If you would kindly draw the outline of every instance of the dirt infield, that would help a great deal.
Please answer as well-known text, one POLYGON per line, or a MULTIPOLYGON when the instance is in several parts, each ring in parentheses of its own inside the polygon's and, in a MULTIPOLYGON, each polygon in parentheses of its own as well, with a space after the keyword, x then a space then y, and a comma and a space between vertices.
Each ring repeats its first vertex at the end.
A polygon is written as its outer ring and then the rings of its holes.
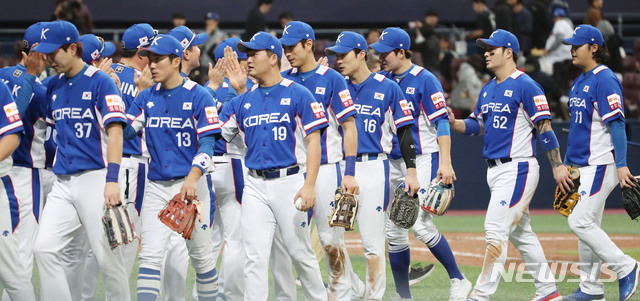
MULTIPOLYGON (((482 266, 485 250, 485 246, 484 233, 457 233, 442 233, 447 239, 452 249, 457 261, 459 265, 482 266)), ((560 234, 538 233, 537 235, 542 245, 549 263, 569 263, 578 262, 579 258, 578 253, 578 240, 576 236, 571 234, 560 234)), ((437 262, 425 244, 417 240, 412 233, 410 233, 411 259, 417 261, 437 262)), ((363 254, 359 232, 347 232, 345 238, 349 254, 363 254)), ((611 238, 618 247, 623 248, 638 248, 638 235, 612 235, 611 238)), ((516 248, 510 243, 508 253, 507 268, 511 262, 518 264, 522 262, 520 254, 516 248)))

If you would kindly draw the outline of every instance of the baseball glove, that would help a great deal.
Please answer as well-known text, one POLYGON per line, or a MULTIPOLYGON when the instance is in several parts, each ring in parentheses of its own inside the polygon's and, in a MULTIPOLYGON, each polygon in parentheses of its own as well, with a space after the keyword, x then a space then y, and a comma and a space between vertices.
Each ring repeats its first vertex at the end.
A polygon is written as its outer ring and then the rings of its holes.
POLYGON ((404 191, 405 187, 405 184, 403 180, 395 190, 393 203, 392 203, 389 215, 390 220, 394 222, 394 224, 402 228, 407 229, 411 228, 416 222, 419 212, 419 202, 417 194, 412 197, 408 193, 404 191))
POLYGON ((200 202, 196 200, 192 201, 189 203, 181 200, 180 194, 176 194, 160 212, 158 216, 161 221, 173 230, 179 233, 186 239, 191 239, 191 235, 194 228, 196 217, 200 218, 199 212, 201 211, 199 206, 200 202))
POLYGON ((635 187, 627 188, 622 189, 622 203, 625 209, 631 218, 632 220, 636 220, 640 215, 640 175, 635 177, 636 180, 635 187))
POLYGON ((357 198, 353 194, 347 193, 343 193, 340 186, 335 190, 335 200, 333 213, 329 217, 329 222, 328 222, 331 227, 336 227, 336 226, 345 228, 346 231, 354 230, 354 225, 356 218, 359 206, 357 198))
POLYGON ((556 187, 554 202, 554 209, 566 217, 569 216, 580 199, 580 194, 578 190, 580 186, 580 173, 578 168, 567 167, 569 171, 573 186, 568 193, 562 193, 560 187, 556 187))
POLYGON ((127 209, 125 206, 120 205, 118 206, 112 206, 109 208, 105 208, 104 215, 102 219, 103 226, 111 249, 113 250, 120 245, 129 243, 138 237, 135 231, 135 227, 127 209))
POLYGON ((455 194, 454 184, 445 184, 436 177, 431 183, 428 190, 420 189, 418 193, 422 210, 441 216, 445 214, 448 209, 455 194))

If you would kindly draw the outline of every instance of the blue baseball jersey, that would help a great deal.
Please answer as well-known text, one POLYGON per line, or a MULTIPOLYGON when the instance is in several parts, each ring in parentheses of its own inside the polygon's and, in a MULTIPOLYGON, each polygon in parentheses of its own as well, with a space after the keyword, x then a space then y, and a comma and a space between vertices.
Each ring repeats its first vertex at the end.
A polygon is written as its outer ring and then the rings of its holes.
POLYGON ((58 146, 53 165, 53 173, 58 174, 73 174, 87 170, 107 168, 107 136, 104 128, 113 122, 126 124, 125 107, 116 84, 107 74, 92 66, 86 65, 79 73, 71 77, 60 74, 49 81, 47 88, 47 99, 49 106, 47 113, 47 122, 55 127, 57 133, 56 137, 58 146))
MULTIPOLYGON (((237 138, 228 143, 225 139, 220 139, 215 142, 214 154, 217 155, 227 154, 239 156, 244 157, 246 150, 246 146, 244 143, 243 138, 237 138)), ((222 106, 226 105, 228 95, 230 91, 237 95, 230 84, 228 78, 225 77, 221 86, 215 91, 218 102, 218 112, 222 112, 222 106)), ((253 86, 253 80, 247 79, 246 85, 246 89, 250 91, 253 86)), ((229 95, 230 98, 234 95, 229 95)), ((208 82, 204 85, 207 86, 208 82)))
POLYGON ((241 131, 245 134, 244 140, 247 148, 245 160, 246 167, 257 170, 264 170, 299 165, 304 168, 306 164, 306 146, 304 139, 309 133, 326 128, 328 124, 322 104, 318 103, 306 88, 288 79, 284 79, 267 94, 256 85, 250 91, 232 99, 223 109, 221 122, 223 122, 222 133, 225 140, 230 141, 241 131))
MULTIPOLYGON (((4 116, 0 116, 0 139, 1 139, 8 135, 23 132, 22 122, 16 105, 9 89, 3 81, 0 85, 0 105, 3 108, 4 116)), ((9 172, 12 166, 12 158, 9 157, 0 162, 0 176, 6 176, 9 172)))
POLYGON ((523 72, 517 70, 508 78, 499 84, 493 79, 484 86, 480 92, 476 108, 469 118, 474 118, 484 126, 484 143, 483 156, 487 159, 495 159, 515 157, 530 157, 535 155, 536 138, 534 124, 545 119, 551 119, 549 108, 544 92, 540 85, 523 72))
POLYGON ((569 107, 571 115, 570 133, 567 147, 566 158, 569 163, 581 165, 599 165, 615 163, 611 133, 606 124, 616 119, 625 120, 624 112, 622 86, 612 71, 603 64, 581 75, 573 83, 570 93, 569 107))
MULTIPOLYGON (((416 149, 416 154, 425 154, 439 152, 439 146, 437 142, 437 133, 436 122, 442 119, 448 119, 448 115, 446 107, 446 101, 441 83, 431 72, 419 66, 413 65, 402 78, 396 79, 396 75, 391 72, 386 74, 387 78, 397 81, 406 98, 407 102, 411 109, 413 117, 416 122, 412 127, 412 132, 416 149)), ((402 157, 399 147, 397 136, 394 135, 393 148, 390 157, 396 159, 402 157)))
MULTIPOLYGON (((121 94, 126 108, 131 107, 133 101, 138 94, 138 90, 133 79, 137 76, 140 76, 140 72, 131 67, 114 63, 112 67, 121 82, 121 94)), ((133 139, 129 140, 124 140, 123 145, 123 155, 131 155, 142 156, 146 146, 142 140, 142 134, 140 134, 133 139)))
MULTIPOLYGON (((17 149, 12 153, 13 164, 19 166, 33 168, 45 168, 45 154, 44 143, 47 129, 47 125, 45 120, 46 116, 47 103, 46 98, 46 87, 42 85, 38 80, 33 87, 31 99, 25 113, 21 117, 23 124, 24 134, 17 149)), ((22 89, 23 83, 27 74, 26 69, 23 65, 19 65, 0 69, 0 77, 9 88, 14 99, 18 97, 18 91, 22 89)))
POLYGON ((145 128, 146 142, 150 156, 148 179, 155 181, 164 181, 187 176, 191 169, 192 161, 198 150, 198 139, 205 136, 220 133, 220 127, 215 100, 211 96, 203 87, 192 81, 186 79, 182 84, 175 88, 168 90, 157 84, 140 92, 127 112, 127 116, 132 116, 131 125, 137 132, 145 128))
POLYGON ((321 164, 334 163, 340 161, 344 157, 343 152, 342 137, 338 126, 348 118, 356 115, 356 110, 352 99, 343 76, 336 71, 325 66, 318 66, 310 76, 304 76, 295 68, 282 72, 282 76, 300 84, 306 87, 313 95, 318 103, 323 105, 329 124, 326 130, 323 132, 321 140, 321 164))
POLYGON ((357 84, 353 84, 348 79, 346 80, 348 88, 358 114, 356 124, 358 132, 358 154, 369 153, 382 153, 389 154, 392 148, 392 142, 394 134, 397 128, 414 124, 413 113, 398 84, 394 81, 387 78, 381 74, 372 73, 364 82, 357 84))
MULTIPOLYGON (((46 132, 46 137, 44 142, 45 154, 45 167, 53 169, 53 164, 55 156, 57 149, 57 133, 55 128, 48 126, 46 132)), ((49 82, 58 75, 54 75, 45 78, 42 80, 42 84, 45 88, 45 94, 46 92, 46 88, 49 82)), ((48 99, 45 101, 48 102, 48 99)))

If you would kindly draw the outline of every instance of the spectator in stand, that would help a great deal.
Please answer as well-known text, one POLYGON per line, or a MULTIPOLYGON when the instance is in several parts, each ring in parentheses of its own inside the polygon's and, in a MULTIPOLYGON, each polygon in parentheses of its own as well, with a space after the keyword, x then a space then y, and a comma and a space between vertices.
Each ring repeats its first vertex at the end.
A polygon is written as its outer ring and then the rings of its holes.
POLYGON ((421 53, 421 65, 433 73, 439 73, 439 64, 440 42, 435 30, 438 25, 439 16, 437 10, 431 9, 425 13, 425 22, 415 21, 409 23, 409 27, 413 29, 412 40, 412 51, 421 53))
POLYGON ((186 26, 187 21, 186 20, 186 16, 183 12, 177 11, 175 12, 174 12, 172 16, 172 20, 173 28, 175 28, 181 26, 186 26))
POLYGON ((267 31, 266 15, 271 9, 273 4, 273 0, 257 0, 257 4, 249 13, 246 20, 245 25, 245 30, 241 40, 248 41, 251 39, 254 34, 260 31, 267 31))
POLYGON ((468 57, 467 61, 462 63, 457 73, 458 82, 454 86, 450 96, 448 105, 452 108, 457 109, 461 114, 460 116, 456 115, 456 118, 466 118, 475 109, 477 100, 481 90, 484 84, 480 78, 481 74, 480 72, 484 67, 484 60, 479 54, 473 54, 468 57))
POLYGON ((380 62, 379 55, 376 51, 371 48, 368 50, 366 60, 367 68, 372 72, 377 73, 381 71, 382 70, 380 62))
POLYGON ((81 0, 58 0, 56 4, 55 10, 50 20, 64 20, 70 22, 75 25, 81 35, 91 33, 93 27, 91 15, 87 6, 83 4, 81 0))
POLYGON ((584 21, 585 24, 589 24, 595 27, 597 27, 598 23, 604 19, 603 13, 602 12, 603 0, 587 0, 589 7, 585 16, 584 21))
POLYGON ((372 44, 378 41, 380 37, 381 33, 379 29, 374 28, 370 28, 367 32, 366 39, 368 45, 372 44))
POLYGON ((518 39, 520 43, 520 49, 524 56, 528 57, 532 48, 532 38, 534 22, 532 12, 526 7, 525 7, 522 0, 507 0, 507 3, 512 7, 515 23, 517 29, 515 34, 518 39))
POLYGON ((491 34, 496 28, 496 23, 495 16, 491 10, 487 6, 485 0, 472 0, 472 6, 473 10, 477 15, 476 27, 471 33, 467 34, 466 39, 470 39, 474 40, 478 38, 488 38, 491 34))
MULTIPOLYGON (((567 16, 567 11, 563 8, 556 8, 553 13, 554 23, 551 33, 547 40, 545 48, 545 54, 540 60, 541 70, 548 74, 553 76, 554 80, 558 83, 563 91, 563 96, 569 96, 569 81, 568 79, 572 64, 572 58, 569 45, 562 44, 563 39, 570 38, 573 34, 574 26, 572 22, 567 16)), ((567 119, 569 116, 568 108, 563 104, 562 109, 564 118, 567 119)))
POLYGON ((457 53, 452 49, 452 44, 449 36, 445 34, 441 34, 439 37, 440 48, 439 59, 439 65, 440 75, 442 75, 445 80, 443 84, 445 91, 450 90, 450 87, 446 87, 448 82, 452 81, 451 67, 453 59, 457 57, 457 53))
POLYGON ((565 118, 560 100, 563 94, 563 90, 559 84, 550 76, 540 70, 539 57, 535 56, 531 56, 526 59, 524 67, 524 72, 528 74, 531 78, 542 86, 550 106, 550 110, 554 120, 561 120, 565 118))
POLYGON ((279 19, 281 27, 284 28, 286 27, 286 24, 290 22, 295 20, 294 15, 291 11, 284 11, 279 15, 279 19))
POLYGON ((527 7, 531 12, 533 16, 532 46, 534 48, 541 50, 545 49, 546 40, 549 35, 551 30, 551 26, 552 22, 549 17, 549 0, 533 0, 528 3, 527 7))
POLYGON ((205 30, 208 36, 207 40, 204 44, 200 45, 201 50, 200 63, 200 71, 198 79, 199 84, 206 77, 208 80, 208 74, 209 62, 213 65, 216 63, 214 51, 217 45, 228 37, 227 33, 219 29, 219 23, 220 15, 212 10, 205 15, 205 30))
POLYGON ((622 61, 626 55, 623 47, 622 46, 622 40, 615 31, 611 23, 608 20, 604 19, 599 22, 597 27, 603 35, 605 43, 608 47, 610 56, 609 61, 606 65, 611 69, 618 78, 619 81, 622 81, 623 62, 622 61))
POLYGON ((493 11, 495 15, 495 23, 496 29, 503 29, 513 33, 517 36, 517 30, 513 12, 512 8, 507 2, 507 0, 497 0, 495 5, 493 11))

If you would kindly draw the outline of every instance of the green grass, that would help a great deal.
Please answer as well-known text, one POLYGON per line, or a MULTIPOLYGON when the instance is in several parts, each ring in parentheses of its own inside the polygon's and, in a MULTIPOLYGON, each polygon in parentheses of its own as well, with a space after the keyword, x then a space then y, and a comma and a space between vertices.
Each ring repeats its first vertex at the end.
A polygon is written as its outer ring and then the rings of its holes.
MULTIPOLYGON (((434 262, 436 266, 434 272, 426 279, 411 287, 414 300, 448 300, 449 286, 449 280, 445 270, 439 263, 434 262)), ((436 218, 435 222, 441 232, 483 232, 484 216, 446 216, 436 218)), ((530 300, 536 292, 533 283, 502 282, 492 300, 505 301, 530 300)), ((566 218, 559 215, 533 215, 531 224, 536 233, 571 233, 567 225, 566 218)), ((601 226, 608 234, 640 234, 640 226, 626 215, 605 215, 601 226)), ((363 256, 351 255, 351 259, 354 269, 361 279, 365 280, 366 263, 363 256)), ((558 282, 560 294, 567 295, 579 286, 576 278, 568 278, 558 282)), ((605 299, 610 300, 618 300, 618 281, 605 282, 605 299)), ((387 263, 387 283, 384 300, 390 300, 395 294, 395 288, 391 271, 387 263)), ((481 267, 465 266, 459 267, 473 284, 481 271, 481 267)), ((191 290, 195 281, 195 273, 191 267, 187 283, 187 300, 191 300, 191 290)), ((622 249, 625 253, 640 260, 640 235, 638 241, 638 247, 622 249)), ((133 300, 135 300, 136 279, 138 267, 136 262, 130 284, 133 300)), ((104 300, 104 289, 101 281, 99 281, 95 300, 104 300)), ((36 289, 36 295, 39 295, 39 281, 37 270, 34 269, 33 283, 36 289)), ((323 279, 327 279, 326 265, 324 260, 320 263, 323 279)), ((301 288, 298 287, 298 300, 304 300, 301 288)), ((577 250, 563 251, 568 255, 577 255, 577 250)), ((272 289, 268 300, 275 300, 272 289)), ((640 300, 639 292, 632 300, 640 300)), ((274 287, 270 275, 270 288, 274 287)))

